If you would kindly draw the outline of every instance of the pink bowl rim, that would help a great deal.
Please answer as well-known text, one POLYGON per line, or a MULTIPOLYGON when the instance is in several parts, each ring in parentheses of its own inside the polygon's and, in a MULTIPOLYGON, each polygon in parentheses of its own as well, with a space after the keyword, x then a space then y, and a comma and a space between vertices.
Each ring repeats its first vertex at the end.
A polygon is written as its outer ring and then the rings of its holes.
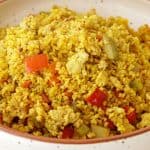
POLYGON ((0 130, 7 133, 11 134, 15 136, 21 137, 32 140, 37 141, 49 143, 53 143, 66 144, 87 144, 102 143, 111 142, 119 140, 124 140, 130 137, 134 137, 145 133, 150 131, 150 127, 147 127, 140 129, 137 130, 129 133, 122 134, 109 137, 103 138, 86 139, 63 139, 53 138, 41 136, 35 136, 31 134, 22 132, 12 128, 0 124, 0 130))
POLYGON ((7 0, 0 0, 0 3, 2 3, 7 0))
MULTIPOLYGON (((68 144, 87 144, 102 143, 115 141, 120 140, 126 139, 130 137, 137 136, 150 131, 150 127, 147 127, 140 129, 137 130, 132 132, 119 135, 117 135, 110 137, 103 138, 87 139, 62 139, 52 138, 41 136, 35 136, 31 134, 18 131, 19 130, 13 129, 11 128, 0 124, 0 130, 13 135, 16 136, 21 137, 32 140, 43 142, 51 143, 68 144)), ((6 1, 8 0, 0 0, 0 4, 6 1)))

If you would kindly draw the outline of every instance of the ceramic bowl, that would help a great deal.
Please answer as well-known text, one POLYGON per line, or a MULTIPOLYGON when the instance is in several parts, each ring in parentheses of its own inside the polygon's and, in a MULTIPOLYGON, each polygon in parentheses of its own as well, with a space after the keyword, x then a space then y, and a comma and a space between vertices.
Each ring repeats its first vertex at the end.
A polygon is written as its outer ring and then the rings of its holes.
MULTIPOLYGON (((145 24, 150 24, 150 0, 0 0, 0 26, 13 25, 17 24, 21 19, 29 14, 35 14, 39 12, 44 10, 46 11, 50 9, 54 5, 64 6, 79 12, 85 12, 90 9, 95 8, 99 14, 106 17, 111 15, 112 16, 120 16, 128 18, 132 27, 136 29, 141 25, 147 23, 145 24)), ((150 150, 150 141, 149 143, 150 135, 150 127, 138 130, 134 132, 121 135, 117 135, 113 137, 110 137, 102 139, 75 140, 55 139, 43 137, 37 137, 26 133, 22 133, 11 128, 0 125, 0 149, 3 150, 42 150, 40 149, 49 150, 49 149, 56 150, 115 150, 140 150, 144 149, 145 150, 150 150)))

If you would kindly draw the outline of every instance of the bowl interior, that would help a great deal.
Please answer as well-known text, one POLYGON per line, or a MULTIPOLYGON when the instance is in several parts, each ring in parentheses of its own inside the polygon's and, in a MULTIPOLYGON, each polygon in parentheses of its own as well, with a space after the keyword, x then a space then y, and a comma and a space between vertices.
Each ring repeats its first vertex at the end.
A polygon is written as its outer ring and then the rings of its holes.
MULTIPOLYGON (((115 0, 37 0, 7 0, 3 0, 3 2, 0 0, 0 26, 13 25, 18 24, 22 18, 30 14, 35 14, 41 11, 48 11, 53 5, 64 6, 62 7, 67 7, 76 11, 81 12, 85 12, 91 9, 95 8, 98 14, 108 17, 109 16, 121 16, 129 19, 129 23, 135 28, 138 28, 140 25, 145 24, 150 24, 150 16, 149 18, 150 10, 150 1, 148 0, 119 0, 121 1, 115 0)), ((9 128, 8 127, 0 126, 0 129, 4 130, 4 131, 22 136, 38 140, 41 140, 47 142, 47 141, 54 142, 67 143, 69 142, 62 140, 52 139, 40 137, 35 137, 31 135, 22 133, 19 132, 9 128)), ((132 133, 126 134, 104 139, 88 140, 89 143, 104 141, 114 140, 131 136, 139 134, 150 130, 150 128, 144 128, 146 129, 141 129, 132 133)), ((75 140, 71 140, 73 141, 68 143, 87 143, 86 142, 86 140, 81 140, 79 141, 75 140)))

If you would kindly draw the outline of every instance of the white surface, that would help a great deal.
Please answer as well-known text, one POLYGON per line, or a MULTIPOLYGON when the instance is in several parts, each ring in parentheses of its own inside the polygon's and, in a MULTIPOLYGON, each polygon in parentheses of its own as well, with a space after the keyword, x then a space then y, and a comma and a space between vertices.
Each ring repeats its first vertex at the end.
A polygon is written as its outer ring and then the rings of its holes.
MULTIPOLYGON (((0 27, 9 24, 15 24, 19 22, 22 18, 30 13, 36 13, 45 10, 49 10, 51 6, 56 5, 66 6, 77 11, 84 12, 92 8, 97 9, 97 12, 104 16, 108 16, 113 15, 127 17, 132 23, 133 27, 137 28, 140 25, 145 23, 150 24, 150 0, 102 0, 88 0, 9 0, 0 6, 0 27)), ((150 132, 134 137, 118 141, 112 142, 95 144, 85 145, 71 145, 53 144, 40 142, 22 138, 14 136, 4 132, 0 131, 0 150, 51 150, 107 150, 150 150, 150 141, 149 143, 150 136, 150 132)))

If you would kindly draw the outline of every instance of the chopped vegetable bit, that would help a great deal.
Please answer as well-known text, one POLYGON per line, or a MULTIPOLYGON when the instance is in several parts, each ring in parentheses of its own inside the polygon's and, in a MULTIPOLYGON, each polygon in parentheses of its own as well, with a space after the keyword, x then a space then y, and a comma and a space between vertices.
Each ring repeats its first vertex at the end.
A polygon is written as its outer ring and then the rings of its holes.
POLYGON ((67 125, 66 128, 65 126, 62 134, 62 138, 67 139, 68 138, 72 138, 74 134, 74 127, 71 125, 67 125))
POLYGON ((109 119, 107 121, 107 127, 112 130, 115 130, 116 128, 116 127, 113 122, 109 119))
POLYGON ((130 87, 136 91, 142 90, 143 86, 143 83, 138 79, 134 79, 136 80, 132 80, 130 83, 130 87))
POLYGON ((124 106, 124 109, 126 113, 126 116, 128 120, 131 124, 135 124, 135 123, 137 119, 137 115, 135 110, 136 109, 130 106, 124 106))
POLYGON ((33 83, 29 80, 28 80, 24 81, 24 83, 22 85, 23 88, 30 88, 30 85, 33 83))
POLYGON ((128 114, 127 113, 127 117, 129 121, 131 124, 135 124, 135 123, 137 119, 137 115, 135 111, 132 112, 128 114))
POLYGON ((77 133, 81 136, 82 136, 86 135, 89 131, 89 127, 86 125, 85 124, 81 125, 77 130, 77 133))
POLYGON ((29 56, 25 58, 25 67, 27 72, 35 72, 43 70, 43 68, 49 67, 48 66, 48 59, 47 55, 43 54, 36 54, 38 55, 29 56))
POLYGON ((3 121, 3 117, 1 113, 0 116, 0 125, 3 121))
POLYGON ((69 59, 67 63, 66 62, 66 67, 69 74, 77 74, 81 72, 82 68, 83 68, 85 63, 88 61, 89 55, 85 52, 81 52, 83 51, 79 52, 75 54, 70 58, 69 59))
POLYGON ((110 132, 111 131, 107 128, 101 126, 93 125, 92 124, 91 128, 94 133, 95 133, 97 138, 101 138, 108 137, 110 132))
POLYGON ((103 107, 103 103, 107 98, 107 94, 103 91, 98 88, 96 88, 96 89, 87 99, 87 101, 93 105, 97 106, 98 107, 103 107))
POLYGON ((115 60, 113 59, 118 59, 118 52, 116 44, 112 38, 107 36, 106 33, 103 37, 104 45, 104 49, 109 59, 115 60))

